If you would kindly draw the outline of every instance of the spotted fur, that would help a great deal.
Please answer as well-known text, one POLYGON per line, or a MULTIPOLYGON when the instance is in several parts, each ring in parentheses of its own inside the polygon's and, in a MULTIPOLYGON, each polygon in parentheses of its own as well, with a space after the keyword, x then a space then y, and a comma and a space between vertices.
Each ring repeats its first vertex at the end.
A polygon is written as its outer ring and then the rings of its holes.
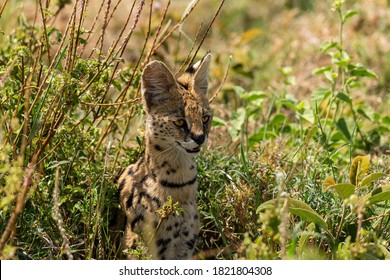
POLYGON ((212 115, 207 96, 208 81, 207 76, 211 55, 207 54, 203 59, 191 67, 177 80, 164 63, 157 61, 150 62, 145 68, 142 75, 142 88, 144 108, 146 113, 145 144, 145 155, 134 164, 130 166, 124 171, 119 180, 120 204, 126 216, 125 232, 122 243, 125 248, 135 248, 140 236, 154 259, 188 259, 192 257, 200 226, 199 214, 197 207, 197 171, 195 161, 195 157, 207 140, 211 125, 212 115), (162 217, 160 210, 166 205, 169 196, 183 211, 170 213, 166 217, 162 217))

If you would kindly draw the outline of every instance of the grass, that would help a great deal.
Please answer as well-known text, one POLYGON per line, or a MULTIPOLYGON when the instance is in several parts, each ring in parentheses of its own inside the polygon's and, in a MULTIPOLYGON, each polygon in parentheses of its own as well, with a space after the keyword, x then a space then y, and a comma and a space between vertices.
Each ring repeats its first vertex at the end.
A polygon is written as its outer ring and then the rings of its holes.
POLYGON ((116 178, 124 167, 138 159, 143 151, 143 120, 139 82, 142 67, 151 59, 160 59, 178 71, 210 49, 214 53, 210 76, 210 97, 217 93, 212 105, 214 111, 213 130, 208 146, 198 158, 199 202, 202 224, 196 258, 204 259, 390 259, 389 171, 390 117, 388 113, 390 82, 387 37, 389 9, 387 1, 263 1, 263 9, 253 9, 255 0, 230 2, 218 1, 134 1, 130 3, 118 1, 5 1, 0 9, 0 153, 0 253, 2 259, 117 259, 121 257, 115 240, 117 233, 111 226, 118 208, 116 178))

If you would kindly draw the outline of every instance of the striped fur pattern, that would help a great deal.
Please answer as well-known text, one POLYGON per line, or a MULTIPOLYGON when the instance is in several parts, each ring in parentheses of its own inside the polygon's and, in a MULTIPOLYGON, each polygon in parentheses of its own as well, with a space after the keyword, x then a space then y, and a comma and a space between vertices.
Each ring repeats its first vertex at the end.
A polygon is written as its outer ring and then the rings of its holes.
POLYGON ((207 54, 203 59, 188 69, 183 75, 176 79, 164 63, 157 61, 150 62, 145 68, 142 75, 142 88, 144 108, 146 113, 145 144, 145 155, 136 163, 130 166, 124 171, 119 180, 120 205, 126 216, 125 231, 122 244, 125 248, 135 248, 137 241, 141 238, 154 259, 188 259, 192 257, 200 227, 199 213, 197 207, 197 170, 195 162, 195 157, 207 140, 211 125, 212 115, 207 96, 208 80, 207 76, 211 55, 207 54), (172 204, 176 203, 180 211, 173 211, 162 217, 161 210, 167 205, 168 198, 172 199, 172 204))

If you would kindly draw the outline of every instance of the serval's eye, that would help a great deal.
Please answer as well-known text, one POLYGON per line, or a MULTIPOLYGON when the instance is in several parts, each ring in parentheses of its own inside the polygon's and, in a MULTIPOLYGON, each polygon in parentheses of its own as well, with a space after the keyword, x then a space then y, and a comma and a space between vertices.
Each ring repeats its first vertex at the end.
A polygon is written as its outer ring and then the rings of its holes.
POLYGON ((173 122, 177 127, 183 127, 185 124, 186 123, 184 119, 180 119, 173 122))
POLYGON ((203 116, 202 118, 202 122, 205 124, 209 122, 210 118, 209 116, 203 116))

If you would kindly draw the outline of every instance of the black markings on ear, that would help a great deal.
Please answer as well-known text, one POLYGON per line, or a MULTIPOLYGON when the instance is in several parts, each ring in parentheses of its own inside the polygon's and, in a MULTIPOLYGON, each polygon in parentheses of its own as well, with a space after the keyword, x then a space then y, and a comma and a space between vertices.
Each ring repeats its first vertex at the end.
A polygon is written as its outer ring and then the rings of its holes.
POLYGON ((185 72, 190 74, 194 74, 196 71, 196 69, 192 66, 191 66, 187 68, 185 72))

